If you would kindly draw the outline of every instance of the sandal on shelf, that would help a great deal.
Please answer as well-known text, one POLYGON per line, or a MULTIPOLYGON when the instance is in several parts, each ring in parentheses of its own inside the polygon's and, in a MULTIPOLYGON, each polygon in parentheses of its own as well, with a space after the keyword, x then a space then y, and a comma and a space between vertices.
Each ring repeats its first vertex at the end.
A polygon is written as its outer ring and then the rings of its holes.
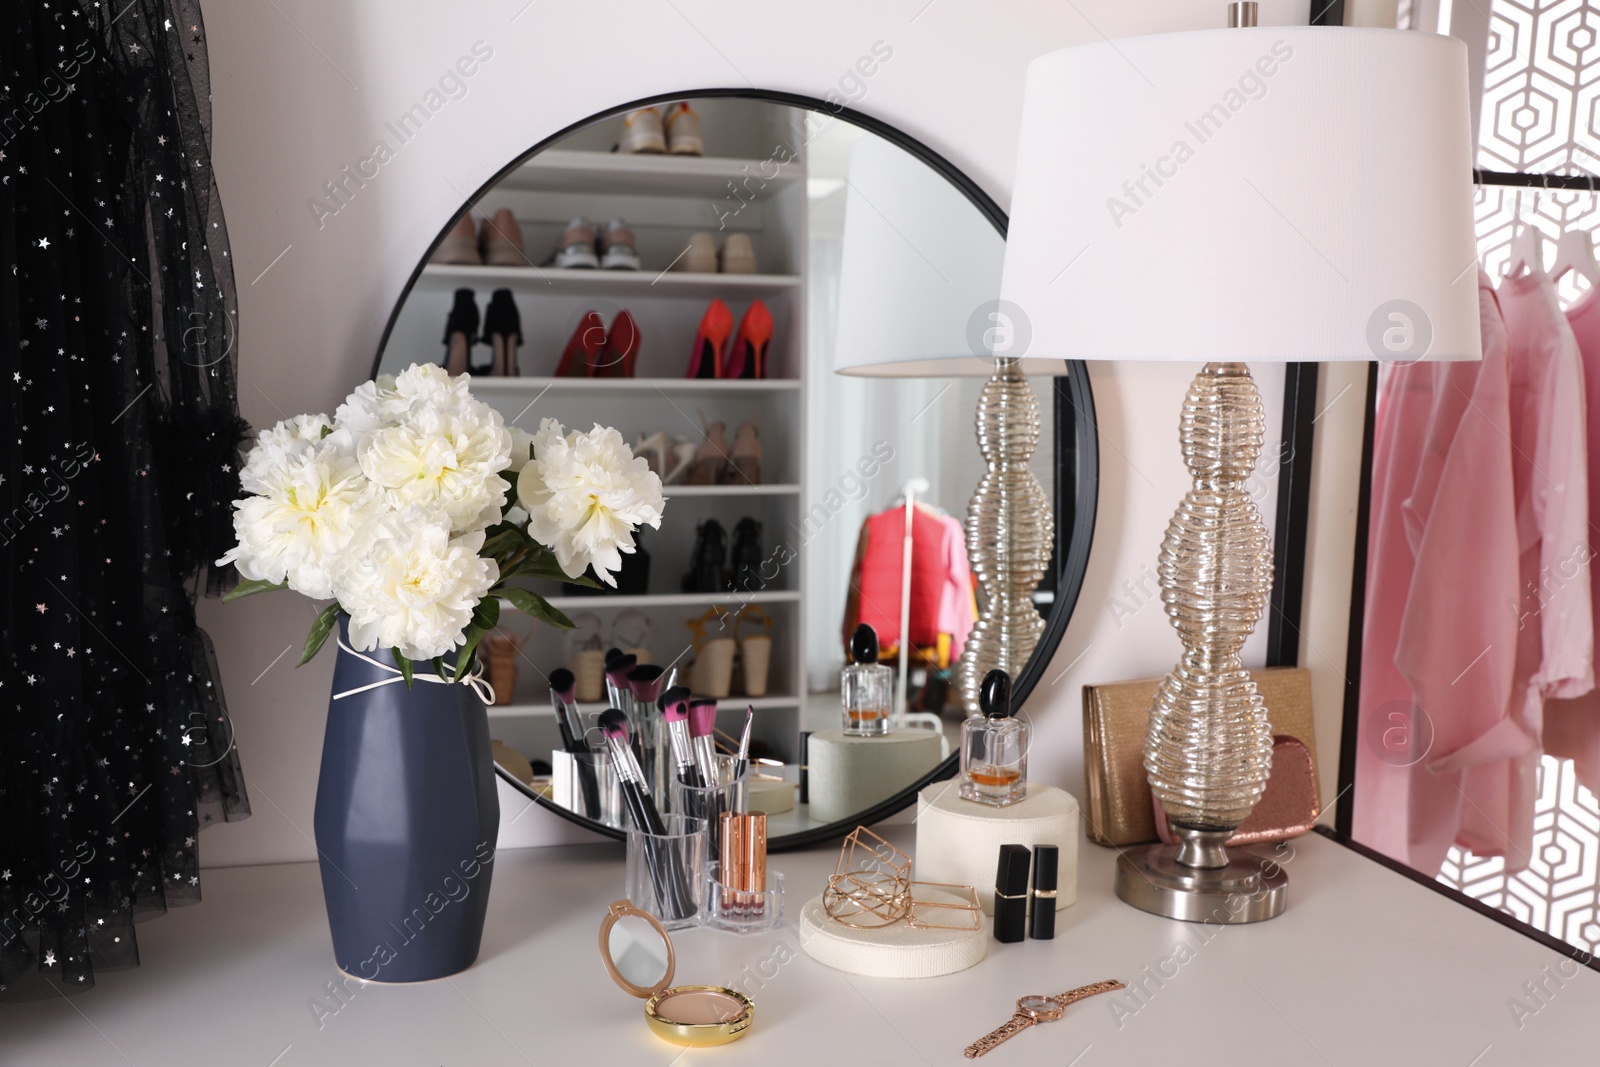
POLYGON ((517 351, 523 340, 520 315, 510 290, 502 287, 494 291, 484 317, 484 339, 492 348, 491 376, 520 377, 517 351))
POLYGON ((757 428, 753 422, 745 422, 738 427, 731 450, 729 450, 727 466, 722 470, 720 481, 725 484, 760 485, 762 449, 757 428))
POLYGON ((432 257, 431 262, 438 264, 465 265, 483 265, 478 237, 469 211, 458 218, 432 257))
POLYGON ((704 438, 696 449, 688 477, 688 485, 713 485, 724 481, 723 474, 728 462, 729 447, 725 434, 725 423, 717 422, 706 427, 704 438))
POLYGON ((493 217, 484 219, 480 231, 480 240, 482 248, 482 262, 490 266, 519 267, 532 265, 525 253, 522 231, 512 210, 502 208, 495 213, 493 217))
POLYGON ((694 696, 719 699, 730 696, 735 645, 734 638, 727 633, 726 612, 714 606, 697 618, 687 620, 685 624, 693 634, 694 660, 689 669, 689 684, 694 696))
POLYGON ((649 617, 637 609, 629 609, 618 614, 611 624, 611 646, 636 657, 637 665, 651 665, 652 655, 649 646, 652 626, 649 617))
POLYGON ((573 628, 566 635, 564 649, 568 667, 575 676, 575 699, 580 702, 592 703, 601 700, 604 689, 604 652, 603 629, 599 618, 590 612, 572 616, 573 628))
POLYGON ((773 620, 759 605, 748 605, 737 615, 734 626, 734 637, 738 647, 744 696, 763 697, 767 694, 773 640, 772 636, 773 620), (758 628, 759 632, 742 634, 741 631, 752 627, 758 628))
POLYGON ((740 519, 734 528, 731 555, 731 566, 732 570, 730 588, 737 592, 757 592, 766 584, 760 574, 763 557, 761 538, 763 528, 761 523, 751 517, 747 516, 740 519))
POLYGON ((449 314, 442 342, 447 346, 443 364, 449 375, 456 376, 470 371, 469 360, 472 347, 477 343, 480 317, 475 300, 475 291, 469 288, 461 288, 456 290, 452 309, 449 314))

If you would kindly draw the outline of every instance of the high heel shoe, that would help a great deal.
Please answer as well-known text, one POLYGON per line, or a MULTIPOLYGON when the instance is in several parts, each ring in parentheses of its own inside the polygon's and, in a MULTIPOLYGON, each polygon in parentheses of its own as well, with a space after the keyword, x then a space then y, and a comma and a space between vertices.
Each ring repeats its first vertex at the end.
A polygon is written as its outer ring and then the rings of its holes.
POLYGON ((691 379, 714 379, 719 377, 720 363, 725 344, 733 328, 732 313, 718 297, 711 302, 702 318, 695 338, 693 350, 685 377, 691 379))
POLYGON ((606 336, 604 344, 596 358, 591 376, 607 378, 633 378, 640 342, 640 334, 636 322, 628 311, 622 310, 616 315, 606 336))
POLYGON ((751 517, 740 518, 734 529, 730 561, 732 570, 730 588, 734 592, 757 592, 764 586, 759 571, 763 559, 761 538, 763 525, 751 517))
POLYGON ((580 320, 569 340, 558 362, 555 372, 555 377, 592 377, 595 358, 604 343, 606 334, 603 322, 597 312, 589 311, 580 320))
POLYGON ((726 536, 724 528, 714 519, 706 519, 697 526, 695 543, 692 550, 690 572, 683 577, 682 588, 686 593, 720 593, 728 590, 723 569, 726 556, 726 536))
POLYGON ((760 481, 762 451, 757 428, 754 423, 746 422, 738 427, 732 447, 728 454, 728 462, 721 475, 721 481, 725 484, 759 485, 760 481))
POLYGON ((432 257, 431 262, 438 264, 469 265, 481 265, 483 261, 480 251, 478 239, 470 213, 462 215, 452 227, 432 257))
POLYGON ((760 300, 755 300, 747 310, 741 321, 733 343, 724 362, 719 377, 726 379, 764 379, 767 375, 767 357, 774 328, 773 320, 767 306, 760 300))
POLYGON ((705 437, 696 450, 689 473, 688 485, 709 485, 718 484, 723 470, 727 463, 728 445, 725 435, 725 423, 717 422, 707 427, 705 437))
POLYGON ((473 289, 461 288, 455 291, 454 303, 448 318, 442 342, 447 346, 443 364, 449 375, 455 376, 469 372, 469 357, 472 346, 477 343, 480 318, 473 289))
POLYGON ((525 253, 522 232, 514 214, 511 210, 502 208, 490 219, 485 219, 480 230, 480 241, 482 248, 482 262, 491 266, 508 266, 517 267, 531 265, 525 253))
POLYGON ((519 311, 509 289, 502 288, 494 291, 484 317, 484 339, 492 348, 492 362, 489 373, 495 376, 514 377, 521 376, 516 352, 523 340, 519 311))

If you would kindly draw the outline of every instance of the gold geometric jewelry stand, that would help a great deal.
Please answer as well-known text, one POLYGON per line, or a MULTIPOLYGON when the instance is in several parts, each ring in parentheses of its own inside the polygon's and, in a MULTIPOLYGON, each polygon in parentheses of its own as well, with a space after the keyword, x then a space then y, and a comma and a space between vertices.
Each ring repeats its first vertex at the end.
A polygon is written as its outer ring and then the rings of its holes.
POLYGON ((862 825, 845 838, 835 870, 823 895, 824 909, 831 920, 855 929, 880 929, 902 922, 911 928, 968 931, 979 929, 981 909, 974 886, 912 881, 912 859, 901 850, 862 825), (948 902, 935 899, 916 900, 914 890, 915 886, 944 890, 964 899, 948 902), (933 921, 927 914, 952 913, 950 922, 933 921))

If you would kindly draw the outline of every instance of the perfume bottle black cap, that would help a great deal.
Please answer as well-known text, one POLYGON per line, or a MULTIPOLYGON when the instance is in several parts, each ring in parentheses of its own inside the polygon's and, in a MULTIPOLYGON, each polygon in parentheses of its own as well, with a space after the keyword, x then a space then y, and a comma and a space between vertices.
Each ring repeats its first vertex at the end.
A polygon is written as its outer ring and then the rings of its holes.
POLYGON ((989 718, 1002 718, 1011 716, 1011 679, 1005 671, 995 668, 985 675, 980 686, 979 703, 982 714, 989 718))
POLYGON ((857 626, 851 637, 850 649, 853 662, 857 664, 876 664, 879 660, 879 644, 877 635, 870 625, 863 623, 857 626))

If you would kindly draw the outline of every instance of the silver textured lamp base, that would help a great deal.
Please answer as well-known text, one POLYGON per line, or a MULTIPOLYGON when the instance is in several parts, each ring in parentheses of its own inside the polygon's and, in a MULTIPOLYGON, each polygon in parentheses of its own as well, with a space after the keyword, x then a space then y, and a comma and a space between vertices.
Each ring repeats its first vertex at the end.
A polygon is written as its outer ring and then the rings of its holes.
POLYGON ((1182 658, 1160 685, 1150 715, 1143 759, 1148 781, 1181 844, 1129 850, 1119 861, 1115 892, 1126 902, 1149 912, 1189 921, 1248 922, 1274 917, 1283 910, 1287 878, 1275 865, 1250 858, 1229 861, 1224 845, 1260 799, 1271 769, 1272 735, 1264 704, 1240 658, 1240 650, 1265 610, 1271 583, 1271 542, 1245 484, 1256 464, 1264 438, 1264 411, 1258 391, 1244 363, 1208 363, 1191 382, 1183 407, 1179 437, 1193 484, 1174 514, 1163 541, 1158 570, 1164 607, 1185 649, 1182 658))
POLYGON ((968 506, 965 528, 970 565, 980 591, 980 615, 964 649, 959 666, 959 689, 969 714, 977 714, 980 683, 990 670, 1002 669, 1015 678, 1030 657, 1046 625, 1031 598, 1049 563, 1055 523, 1045 492, 1029 467, 1040 434, 1040 410, 1032 387, 1018 368, 1017 359, 1001 358, 981 393, 976 414, 977 442, 988 467, 968 506))
POLYGON ((1286 904, 1287 876, 1279 865, 1239 849, 1229 858, 1222 846, 1233 831, 1203 831, 1174 827, 1181 844, 1140 846, 1124 850, 1118 861, 1115 888, 1117 896, 1125 902, 1147 912, 1182 921, 1229 925, 1261 921, 1280 915, 1286 904), (1194 866, 1183 860, 1193 860, 1193 853, 1201 853, 1201 861, 1221 860, 1221 866, 1194 866))

